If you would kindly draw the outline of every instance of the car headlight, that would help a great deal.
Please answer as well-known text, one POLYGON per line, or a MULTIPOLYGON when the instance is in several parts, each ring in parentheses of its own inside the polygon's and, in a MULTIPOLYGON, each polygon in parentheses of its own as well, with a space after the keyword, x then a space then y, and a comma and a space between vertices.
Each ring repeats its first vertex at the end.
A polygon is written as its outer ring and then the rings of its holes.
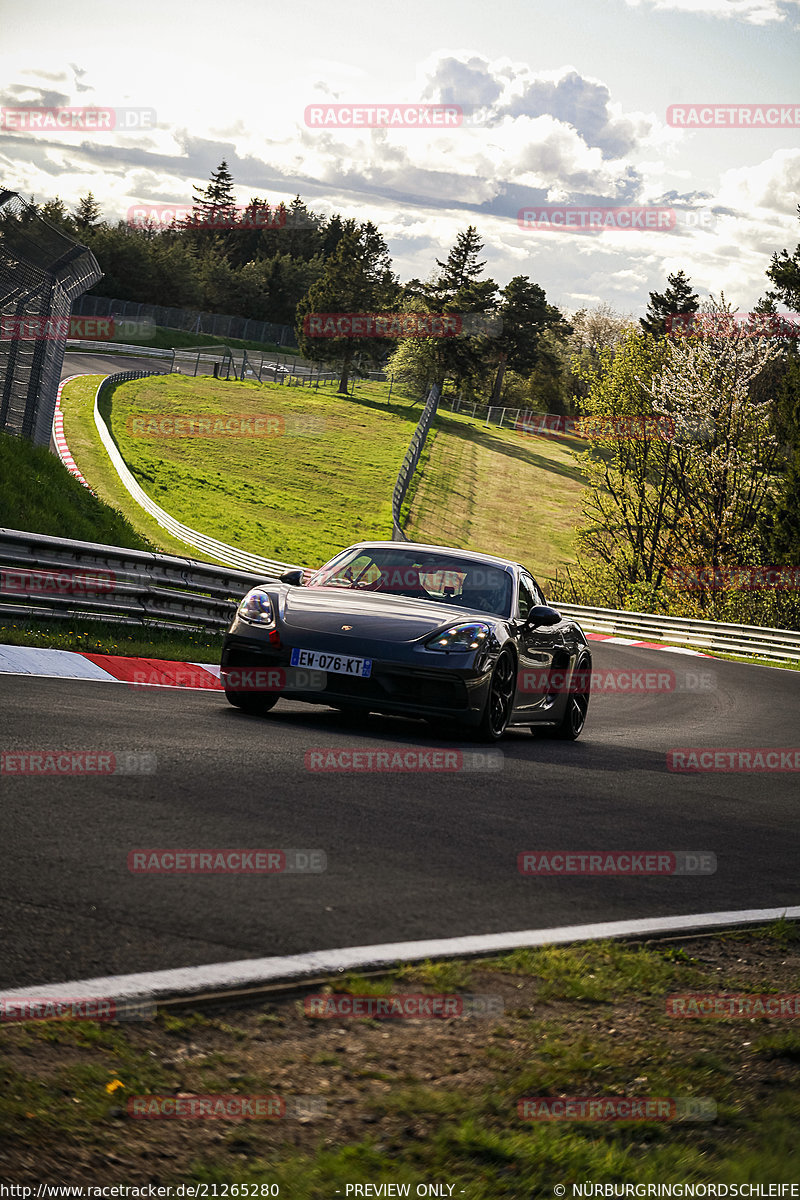
POLYGON ((444 652, 466 652, 478 650, 487 642, 491 632, 490 626, 482 622, 471 622, 457 625, 448 629, 425 642, 425 649, 444 652))
POLYGON ((251 624, 268 627, 275 627, 275 615, 272 601, 267 592, 260 588, 254 588, 245 596, 239 604, 237 610, 238 617, 251 624))

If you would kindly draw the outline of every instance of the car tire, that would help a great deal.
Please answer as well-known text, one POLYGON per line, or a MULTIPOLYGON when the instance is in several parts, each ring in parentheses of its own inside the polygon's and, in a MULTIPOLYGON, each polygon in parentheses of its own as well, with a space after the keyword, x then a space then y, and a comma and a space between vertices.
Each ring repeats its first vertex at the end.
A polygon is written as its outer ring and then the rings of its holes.
POLYGON ((356 707, 335 705, 330 707, 332 707, 342 722, 349 726, 357 726, 365 722, 370 715, 369 710, 356 707))
POLYGON ((486 704, 476 734, 476 740, 483 742, 495 742, 500 740, 504 735, 512 713, 516 689, 516 667, 513 655, 507 650, 502 650, 493 668, 486 704))
POLYGON ((585 724, 591 690, 591 660, 586 656, 581 656, 575 669, 578 672, 586 672, 589 677, 585 687, 581 691, 569 692, 564 714, 556 726, 531 726, 531 732, 535 735, 562 740, 575 741, 580 735, 585 724))
POLYGON ((244 712, 251 715, 263 715, 270 711, 281 697, 278 693, 255 695, 251 693, 235 691, 225 688, 225 696, 229 703, 244 712))

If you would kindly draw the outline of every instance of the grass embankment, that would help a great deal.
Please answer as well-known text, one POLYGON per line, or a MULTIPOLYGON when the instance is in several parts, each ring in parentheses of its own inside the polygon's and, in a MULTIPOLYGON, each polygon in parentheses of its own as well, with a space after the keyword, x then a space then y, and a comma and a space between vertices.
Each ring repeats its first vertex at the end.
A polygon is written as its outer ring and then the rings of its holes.
POLYGON ((101 441, 93 419, 94 398, 104 375, 81 376, 64 387, 61 402, 66 440, 78 468, 102 501, 122 511, 138 536, 162 552, 205 561, 215 561, 204 553, 171 536, 134 501, 123 485, 101 441))
POLYGON ((100 500, 71 475, 47 447, 34 445, 25 439, 0 433, 0 527, 47 535, 145 550, 152 550, 152 545, 121 512, 100 500))
POLYGON ((438 414, 435 439, 431 445, 428 460, 418 482, 405 531, 409 537, 506 556, 527 565, 543 584, 554 577, 556 569, 574 560, 573 549, 574 530, 579 521, 581 496, 585 488, 584 477, 575 455, 586 449, 586 443, 574 438, 525 435, 514 430, 485 425, 485 421, 443 411, 438 414))
MULTIPOLYGON (((145 551, 161 550, 196 557, 190 548, 169 538, 133 503, 116 476, 97 435, 91 416, 93 398, 101 376, 69 384, 71 399, 67 435, 71 449, 78 451, 77 461, 82 468, 90 463, 93 482, 104 498, 97 497, 72 476, 48 448, 35 446, 28 441, 0 433, 0 527, 145 551), (76 418, 79 410, 84 417, 88 409, 89 424, 76 418), (128 509, 130 521, 113 504, 128 509), (98 488, 99 479, 108 486, 98 488)), ((219 661, 222 636, 212 633, 184 633, 138 628, 76 618, 32 621, 6 616, 0 619, 0 644, 21 645, 192 661, 219 661)))
POLYGON ((387 405, 388 385, 359 382, 354 399, 339 397, 333 389, 291 388, 278 384, 224 383, 205 377, 167 376, 120 384, 106 401, 103 413, 127 464, 147 494, 181 522, 239 548, 284 561, 316 566, 354 540, 391 537, 391 497, 398 470, 421 412, 415 397, 395 389, 387 405), (259 436, 149 436, 135 433, 134 419, 157 414, 169 417, 277 417, 284 432, 259 436))
POLYGON ((13 1182, 110 1183, 144 1180, 155 1183, 277 1184, 285 1200, 328 1200, 352 1185, 416 1185, 437 1183, 470 1200, 512 1200, 573 1194, 572 1183, 768 1183, 795 1178, 797 1122, 800 1117, 800 1033, 788 1019, 677 1019, 667 1014, 666 996, 690 992, 797 992, 799 959, 796 927, 780 921, 772 930, 643 946, 608 943, 517 951, 497 959, 406 968, 381 979, 337 978, 334 990, 359 994, 470 992, 500 998, 505 1014, 487 1019, 387 1020, 316 1019, 305 1016, 301 999, 276 997, 199 1012, 162 1010, 152 1023, 107 1026, 70 1022, 0 1028, 5 1064, 0 1070, 0 1121, 9 1134, 0 1153, 1 1174, 13 1182), (126 1104, 134 1095, 192 1095, 321 1096, 325 1114, 285 1120, 130 1120, 126 1104), (611 1097, 701 1098, 717 1116, 692 1122, 522 1120, 517 1102, 526 1097, 611 1097))
MULTIPOLYGON (((275 384, 237 383, 172 376, 122 384, 105 403, 104 414, 126 462, 148 495, 183 523, 251 552, 312 566, 359 538, 391 538, 391 496, 397 473, 422 408, 416 397, 394 387, 388 404, 388 383, 359 381, 354 397, 345 399, 331 389, 291 388, 275 384), (129 418, 154 413, 176 416, 278 415, 288 423, 309 417, 321 432, 310 436, 147 438, 130 434, 129 418)), ((481 420, 441 411, 412 484, 405 535, 424 541, 480 550, 519 559, 544 581, 550 579, 559 565, 572 560, 572 539, 584 483, 575 454, 586 447, 576 440, 526 436, 509 429, 484 428, 481 420)), ((93 429, 84 428, 94 458, 86 473, 91 482, 99 468, 102 486, 116 499, 111 469, 93 429)), ((86 412, 72 396, 71 390, 64 407, 85 423, 86 412)), ((144 518, 151 537, 167 540, 144 518)), ((66 434, 72 445, 71 423, 66 434)))

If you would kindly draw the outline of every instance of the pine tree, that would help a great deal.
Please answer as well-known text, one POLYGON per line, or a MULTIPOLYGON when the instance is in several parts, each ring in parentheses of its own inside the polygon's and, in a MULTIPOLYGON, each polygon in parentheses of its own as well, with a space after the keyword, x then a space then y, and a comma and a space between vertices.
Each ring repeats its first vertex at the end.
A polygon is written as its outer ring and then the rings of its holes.
MULTIPOLYGON (((785 304, 794 312, 800 311, 800 243, 793 254, 789 255, 785 248, 780 254, 775 253, 766 274, 774 286, 774 290, 768 294, 768 298, 781 301, 785 304)), ((800 205, 798 205, 798 215, 800 218, 800 205)))
POLYGON ((236 202, 233 186, 233 178, 228 169, 226 161, 223 160, 217 170, 211 174, 209 184, 203 189, 193 185, 194 196, 192 204, 193 209, 192 216, 187 222, 188 226, 212 229, 229 228, 236 222, 236 202))
POLYGON ((77 229, 84 230, 94 227, 99 221, 101 217, 101 210, 92 192, 90 190, 85 196, 81 197, 73 214, 73 220, 77 229))
POLYGON ((386 243, 375 225, 371 221, 359 226, 350 218, 344 224, 344 232, 335 251, 327 260, 321 274, 298 304, 295 327, 301 352, 305 357, 318 361, 337 361, 341 364, 339 393, 346 395, 350 375, 355 359, 379 362, 388 348, 386 338, 357 336, 313 337, 311 318, 324 314, 384 313, 395 309, 399 296, 399 286, 391 268, 391 261, 386 243))
MULTIPOLYGON (((441 273, 430 283, 423 283, 419 289, 420 299, 429 310, 438 314, 454 314, 473 319, 493 312, 496 305, 497 284, 491 279, 480 279, 487 263, 478 260, 483 246, 475 227, 469 226, 466 230, 459 233, 446 261, 436 260, 441 273)), ((486 337, 458 335, 439 338, 436 344, 436 358, 439 363, 435 381, 441 388, 448 376, 453 378, 457 387, 466 379, 485 372, 492 353, 487 354, 486 337)), ((413 297, 417 285, 415 280, 413 286, 406 289, 406 294, 413 297)))
POLYGON ((562 319, 560 312, 547 303, 545 292, 538 284, 532 283, 527 276, 517 276, 512 279, 503 291, 499 314, 502 323, 500 334, 488 345, 489 354, 497 367, 490 404, 495 405, 499 403, 506 367, 522 375, 529 375, 538 363, 540 336, 549 325, 555 324, 562 319))
POLYGON ((667 319, 679 315, 686 315, 696 313, 699 307, 699 296, 692 291, 690 279, 681 270, 668 276, 666 292, 662 294, 655 292, 649 292, 650 299, 646 317, 640 319, 640 324, 644 331, 656 337, 663 337, 670 332, 670 323, 667 319))
POLYGON ((474 281, 483 273, 486 263, 478 261, 478 256, 483 248, 476 227, 469 226, 466 231, 458 234, 456 241, 446 261, 436 260, 436 264, 441 268, 442 272, 435 284, 438 298, 443 301, 450 298, 474 281))

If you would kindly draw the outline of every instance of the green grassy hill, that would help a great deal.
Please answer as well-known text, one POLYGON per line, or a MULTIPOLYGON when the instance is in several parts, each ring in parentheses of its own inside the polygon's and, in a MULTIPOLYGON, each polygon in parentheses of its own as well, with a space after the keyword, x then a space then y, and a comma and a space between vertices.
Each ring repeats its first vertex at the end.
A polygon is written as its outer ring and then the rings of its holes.
POLYGON ((150 542, 138 533, 122 514, 96 497, 65 469, 58 458, 45 447, 38 447, 23 439, 0 433, 0 526, 47 535, 114 545, 135 549, 149 550, 153 548, 150 542))
POLYGON ((438 416, 434 441, 428 445, 428 457, 409 507, 409 519, 404 527, 407 537, 507 556, 528 566, 542 583, 554 577, 556 569, 574 560, 572 545, 585 483, 576 455, 587 445, 574 438, 534 436, 505 428, 485 427, 485 421, 443 411, 438 416))
MULTIPOLYGON (((261 555, 313 565, 360 538, 391 538, 391 497, 396 477, 421 411, 421 399, 393 388, 389 403, 387 383, 358 382, 354 398, 342 398, 331 388, 310 389, 175 376, 135 380, 117 387, 104 403, 103 413, 126 462, 147 494, 178 520, 213 537, 261 555), (137 432, 133 420, 155 414, 171 417, 201 416, 215 419, 243 415, 278 418, 286 432, 266 437, 153 437, 137 432)), ((576 453, 586 447, 573 439, 527 436, 510 429, 484 428, 482 420, 440 411, 412 487, 405 530, 409 538, 508 555, 527 564, 544 583, 560 565, 573 560, 572 541, 584 484, 576 453)), ((100 377, 92 376, 67 385, 62 402, 67 440, 78 465, 101 496, 124 511, 138 532, 169 552, 197 555, 171 538, 128 497, 111 466, 92 421, 92 401, 100 377)))

